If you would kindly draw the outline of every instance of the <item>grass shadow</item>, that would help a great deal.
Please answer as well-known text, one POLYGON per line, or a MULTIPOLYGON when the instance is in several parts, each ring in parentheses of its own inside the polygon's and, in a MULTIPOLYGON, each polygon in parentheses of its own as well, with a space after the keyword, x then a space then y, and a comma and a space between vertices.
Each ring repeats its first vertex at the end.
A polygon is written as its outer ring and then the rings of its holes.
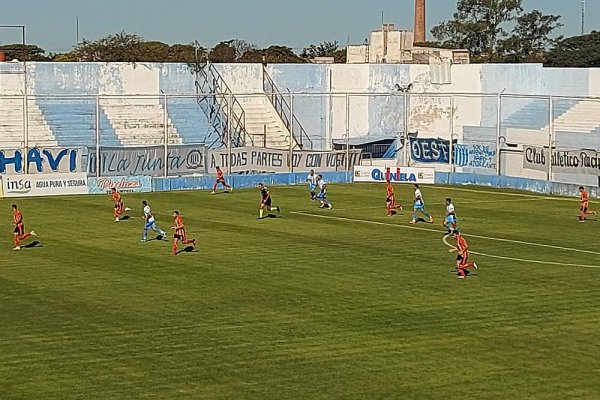
POLYGON ((186 246, 186 247, 182 249, 177 251, 176 254, 177 255, 179 255, 181 253, 193 253, 198 252, 200 251, 194 248, 196 247, 192 246, 186 246))
POLYGON ((147 240, 148 242, 153 241, 167 241, 167 238, 162 236, 163 235, 157 235, 153 238, 151 238, 147 240))

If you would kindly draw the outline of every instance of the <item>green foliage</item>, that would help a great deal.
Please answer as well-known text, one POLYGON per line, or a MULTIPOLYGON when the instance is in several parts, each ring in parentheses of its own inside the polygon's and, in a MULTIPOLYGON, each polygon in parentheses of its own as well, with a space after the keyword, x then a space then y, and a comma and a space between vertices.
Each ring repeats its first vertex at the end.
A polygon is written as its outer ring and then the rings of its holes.
POLYGON ((231 63, 236 62, 237 55, 236 54, 236 49, 232 45, 233 40, 221 42, 214 47, 209 53, 208 57, 211 62, 218 63, 231 63))
POLYGON ((57 61, 89 61, 112 62, 118 61, 125 62, 147 61, 148 55, 143 53, 143 40, 140 36, 122 31, 120 33, 109 35, 98 40, 92 41, 85 39, 74 48, 74 50, 57 58, 57 61))
MULTIPOLYGON (((147 41, 135 34, 129 34, 123 31, 121 33, 110 35, 95 41, 90 41, 85 39, 70 52, 56 56, 54 61, 90 61, 113 62, 186 62, 190 63, 195 61, 197 48, 190 44, 177 44, 172 46, 158 41, 147 41)), ((201 48, 200 51, 202 54, 205 50, 201 48)))
POLYGON ((500 53, 505 57, 506 61, 513 62, 544 62, 547 50, 556 44, 563 37, 553 38, 550 37, 552 33, 563 25, 558 22, 561 16, 553 15, 544 15, 538 10, 534 10, 518 17, 511 36, 500 43, 500 53))
POLYGON ((435 47, 450 48, 463 48, 469 50, 473 62, 543 62, 548 49, 562 38, 551 38, 555 30, 563 25, 558 22, 561 16, 553 15, 545 15, 536 10, 523 14, 522 0, 458 0, 457 9, 451 20, 442 23, 432 29, 432 33, 436 40, 435 47), (510 34, 506 31, 507 25, 512 23, 513 27, 510 34))
MULTIPOLYGON (((43 247, 11 251, 11 224, 4 224, 0 250, 4 257, 0 271, 0 399, 34 399, 265 399, 492 399, 599 399, 598 352, 600 325, 600 269, 529 263, 504 257, 600 266, 597 223, 577 223, 578 202, 452 187, 422 187, 429 210, 441 221, 445 197, 452 196, 474 260, 479 264, 478 276, 460 282, 451 272, 455 257, 441 241, 442 229, 438 223, 409 227, 410 210, 391 218, 385 216, 385 187, 380 184, 333 185, 328 190, 334 209, 319 210, 304 187, 271 188, 274 204, 283 207, 282 218, 257 221, 258 191, 241 189, 230 195, 209 196, 207 191, 123 194, 124 204, 133 208, 131 221, 113 222, 110 196, 75 196, 18 200, 27 228, 36 230, 43 247), (198 251, 170 256, 170 243, 153 240, 141 245, 142 221, 140 200, 149 200, 160 228, 168 229, 174 207, 182 212, 189 236, 198 239, 198 251), (469 234, 589 250, 585 253, 473 237, 469 234)), ((396 185, 396 198, 407 203, 412 197, 410 185, 396 185)), ((10 199, 1 199, 0 220, 11 221, 10 199)))
POLYGON ((32 45, 28 44, 25 45, 21 44, 8 44, 6 45, 0 45, 0 52, 5 53, 7 60, 11 60, 16 59, 20 61, 47 61, 51 60, 52 56, 48 56, 45 54, 45 50, 36 45, 32 45))
POLYGON ((301 57, 308 59, 313 59, 317 57, 333 57, 335 63, 346 63, 346 48, 340 49, 337 41, 332 42, 324 41, 317 45, 312 44, 302 50, 301 57))
POLYGON ((234 40, 219 43, 209 54, 209 58, 212 62, 229 63, 239 62, 258 63, 301 63, 305 61, 293 52, 291 48, 283 46, 273 46, 263 49, 259 49, 255 46, 242 41, 234 40))
POLYGON ((306 61, 304 59, 295 54, 291 48, 283 46, 272 45, 265 49, 264 50, 265 61, 268 63, 303 63, 306 61))
POLYGON ((252 63, 261 63, 266 62, 266 58, 265 53, 263 49, 259 49, 253 48, 254 49, 250 49, 242 54, 240 58, 238 58, 237 62, 252 63))
POLYGON ((475 60, 492 61, 497 54, 499 40, 503 39, 508 35, 503 26, 504 23, 513 21, 522 10, 522 0, 458 0, 457 9, 452 20, 446 21, 435 27, 431 31, 436 40, 443 46, 452 46, 467 49, 475 60))
POLYGON ((6 53, 8 58, 25 59, 31 61, 84 62, 183 62, 191 65, 207 59, 216 63, 234 63, 238 62, 253 63, 303 63, 309 58, 325 56, 334 57, 335 62, 346 62, 346 49, 340 49, 337 42, 324 42, 317 46, 312 45, 304 49, 302 56, 295 54, 293 50, 286 46, 274 45, 261 49, 255 45, 240 39, 234 39, 220 42, 210 51, 192 44, 177 44, 171 45, 158 41, 148 41, 135 34, 130 34, 123 31, 93 41, 84 39, 69 52, 62 54, 55 54, 46 55, 44 50, 34 45, 23 46, 18 44, 0 46, 0 50, 6 53))
POLYGON ((558 41, 553 49, 548 53, 546 61, 548 66, 559 67, 585 67, 589 68, 596 67, 600 67, 600 32, 593 30, 590 34, 566 38, 558 41))

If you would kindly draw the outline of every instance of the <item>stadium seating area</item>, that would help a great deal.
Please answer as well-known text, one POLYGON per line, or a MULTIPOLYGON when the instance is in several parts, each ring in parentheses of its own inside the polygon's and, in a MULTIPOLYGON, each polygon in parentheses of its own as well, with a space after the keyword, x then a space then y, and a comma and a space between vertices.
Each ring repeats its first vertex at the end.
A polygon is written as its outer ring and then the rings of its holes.
MULTIPOLYGON (((0 98, 0 130, 2 133, 0 136, 0 146, 5 149, 14 148, 19 148, 24 146, 24 139, 23 135, 24 127, 24 104, 22 99, 14 97, 9 97, 5 98, 0 98)), ((30 147, 39 146, 55 146, 58 144, 38 106, 32 101, 28 101, 28 125, 29 136, 28 144, 30 147)))
MULTIPOLYGON (((96 106, 94 98, 38 98, 29 109, 29 122, 30 142, 40 146, 96 146, 96 106), (39 127, 31 124, 40 120, 39 127)), ((164 110, 162 102, 140 104, 139 100, 102 100, 99 108, 100 142, 101 146, 124 146, 162 144, 164 137, 164 110)), ((208 143, 214 141, 208 121, 193 98, 168 99, 168 114, 169 144, 208 143)), ((0 115, 0 127, 4 128, 1 142, 3 147, 18 147, 22 146, 23 112, 21 101, 2 99, 0 115)))
MULTIPOLYGON (((96 108, 95 99, 91 98, 69 99, 47 98, 36 99, 41 111, 59 146, 95 146, 96 142, 96 108)), ((107 117, 101 108, 99 121, 100 133, 100 144, 106 146, 120 146, 121 143, 107 117)))
MULTIPOLYGON (((28 118, 29 146, 96 146, 96 101, 94 97, 66 98, 38 97, 28 101, 28 118)), ((164 140, 164 99, 102 99, 99 107, 100 141, 101 146, 125 146, 162 144, 164 140)), ((553 104, 554 116, 553 126, 557 142, 572 148, 600 148, 600 124, 596 116, 600 114, 600 101, 564 99, 555 99, 553 104)), ((205 113, 193 97, 175 97, 167 99, 169 144, 214 143, 218 138, 205 113)), ((264 103, 257 103, 255 99, 240 98, 240 102, 245 111, 246 128, 258 144, 262 144, 264 127, 268 128, 267 145, 273 147, 287 147, 286 129, 264 98, 264 103)), ((549 104, 547 99, 520 98, 506 100, 512 102, 512 112, 502 118, 502 127, 546 131, 548 127, 549 104)), ((24 143, 23 134, 24 118, 23 101, 17 97, 0 98, 0 146, 4 148, 22 147, 24 143)))
MULTIPOLYGON (((176 98, 168 98, 167 103, 168 114, 171 121, 176 128, 182 143, 189 144, 205 143, 209 144, 213 142, 217 139, 217 135, 213 133, 208 119, 202 111, 195 98, 186 97, 176 98)), ((160 100, 162 105, 163 99, 160 100)))
MULTIPOLYGON (((503 127, 509 128, 532 129, 541 129, 548 126, 549 102, 547 99, 529 99, 522 98, 518 99, 507 99, 505 103, 513 103, 520 104, 518 109, 503 119, 502 123, 503 127)), ((553 113, 555 119, 560 117, 577 104, 577 100, 561 100, 553 104, 553 113)))
MULTIPOLYGON (((101 100, 101 108, 106 115, 122 145, 126 146, 145 145, 157 145, 164 144, 165 136, 165 119, 163 106, 156 100, 130 99, 112 99, 108 100, 101 100)), ((166 123, 168 127, 168 144, 182 144, 177 129, 168 117, 166 123)))
MULTIPOLYGON (((559 147, 576 149, 589 148, 596 149, 600 148, 600 123, 597 116, 600 115, 600 101, 590 100, 579 100, 558 98, 553 100, 553 129, 555 133, 555 142, 559 147)), ((503 128, 527 129, 545 132, 549 129, 548 119, 549 103, 548 99, 536 99, 532 100, 526 99, 527 103, 503 120, 503 128)))
POLYGON ((238 99, 245 112, 245 124, 248 134, 252 136, 255 143, 260 146, 266 143, 266 147, 275 148, 288 148, 290 139, 288 130, 284 125, 282 121, 273 108, 266 97, 239 97, 238 99))

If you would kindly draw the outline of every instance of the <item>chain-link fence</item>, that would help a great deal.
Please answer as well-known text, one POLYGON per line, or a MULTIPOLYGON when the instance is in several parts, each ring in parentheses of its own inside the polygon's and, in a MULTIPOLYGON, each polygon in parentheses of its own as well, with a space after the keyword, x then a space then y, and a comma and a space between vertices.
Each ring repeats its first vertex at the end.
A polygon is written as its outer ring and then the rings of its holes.
MULTIPOLYGON (((81 148, 89 155, 87 169, 98 175, 109 173, 111 154, 124 149, 146 148, 166 158, 152 169, 154 174, 173 174, 181 172, 180 166, 169 164, 169 154, 189 155, 182 148, 218 151, 228 155, 219 162, 230 160, 240 147, 270 149, 285 153, 288 160, 303 152, 341 152, 345 157, 342 167, 350 168, 350 153, 362 152, 364 159, 393 158, 400 165, 430 165, 444 171, 505 175, 598 185, 600 140, 600 98, 510 95, 506 94, 420 93, 401 92, 387 93, 281 93, 267 88, 264 93, 246 94, 217 94, 200 92, 188 95, 88 96, 25 95, 16 93, 0 95, 0 148, 4 149, 0 161, 10 158, 9 149, 21 149, 26 159, 30 149, 81 148)), ((194 156, 190 156, 191 164, 200 163, 194 156)), ((285 164, 291 170, 295 166, 289 161, 285 164)))

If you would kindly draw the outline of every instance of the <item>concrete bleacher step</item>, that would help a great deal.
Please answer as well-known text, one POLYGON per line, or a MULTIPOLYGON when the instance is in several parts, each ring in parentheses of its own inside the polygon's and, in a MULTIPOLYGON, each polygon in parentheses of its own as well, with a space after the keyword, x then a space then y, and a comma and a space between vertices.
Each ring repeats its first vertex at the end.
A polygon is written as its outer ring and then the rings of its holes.
POLYGON ((35 102, 28 102, 27 107, 27 128, 25 125, 25 109, 22 99, 5 98, 0 100, 0 143, 4 148, 13 147, 21 147, 26 143, 25 136, 27 134, 27 142, 30 147, 39 146, 51 147, 57 145, 57 141, 45 119, 40 109, 35 102))
POLYGON ((253 136, 255 141, 265 143, 259 138, 266 133, 266 143, 267 147, 276 148, 289 148, 289 132, 281 119, 266 96, 256 96, 252 97, 239 97, 238 100, 245 113, 245 128, 249 135, 253 136))
MULTIPOLYGON (((571 108, 554 120, 553 125, 555 131, 561 131, 577 133, 590 133, 600 127, 600 102, 592 101, 580 101, 571 108)), ((547 129, 548 125, 543 128, 547 129)))
MULTIPOLYGON (((118 104, 103 104, 103 110, 111 124, 116 134, 124 145, 132 145, 159 144, 164 143, 164 109, 162 105, 158 103, 150 104, 129 104, 125 102, 118 104)), ((182 141, 175 126, 169 117, 167 117, 168 135, 168 142, 172 144, 180 144, 182 141)))

